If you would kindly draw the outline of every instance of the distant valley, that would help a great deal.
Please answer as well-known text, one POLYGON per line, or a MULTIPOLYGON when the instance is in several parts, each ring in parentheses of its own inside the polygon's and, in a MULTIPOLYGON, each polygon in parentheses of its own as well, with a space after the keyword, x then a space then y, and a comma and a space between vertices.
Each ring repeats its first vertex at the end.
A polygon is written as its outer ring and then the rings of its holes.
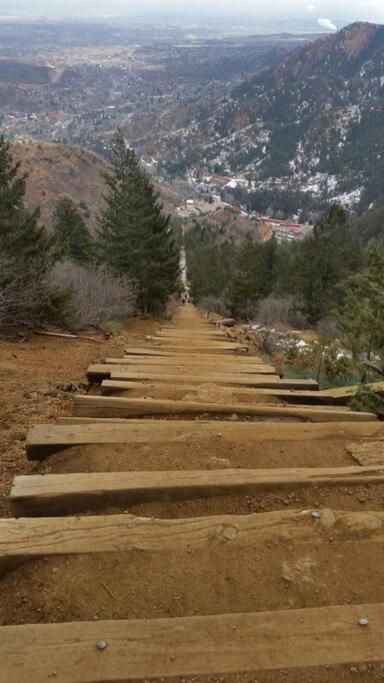
POLYGON ((111 135, 119 126, 132 146, 141 154, 144 163, 163 188, 171 208, 183 206, 189 197, 198 205, 211 202, 215 209, 228 205, 250 217, 267 216, 301 222, 312 221, 329 202, 336 201, 357 212, 384 202, 384 156, 382 151, 384 91, 384 26, 357 23, 328 36, 304 35, 209 35, 204 31, 192 33, 183 27, 121 27, 94 22, 85 28, 84 22, 51 22, 41 25, 26 22, 0 23, 0 125, 6 135, 16 140, 53 142, 92 150, 108 160, 111 135))

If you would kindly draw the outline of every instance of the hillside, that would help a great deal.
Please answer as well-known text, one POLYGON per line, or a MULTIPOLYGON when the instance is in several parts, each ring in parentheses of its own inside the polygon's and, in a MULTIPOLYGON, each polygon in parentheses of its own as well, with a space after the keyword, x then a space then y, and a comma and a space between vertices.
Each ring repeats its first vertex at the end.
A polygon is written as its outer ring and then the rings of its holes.
POLYGON ((10 83, 14 85, 21 85, 25 84, 34 85, 45 85, 50 83, 57 77, 57 73, 54 67, 50 66, 44 66, 32 64, 11 59, 0 58, 0 83, 10 83))
POLYGON ((234 244, 240 244, 247 234, 251 234, 256 241, 268 239, 271 235, 271 228, 261 223, 257 223, 244 216, 237 214, 234 210, 229 207, 223 207, 205 216, 193 217, 185 220, 184 225, 185 233, 193 228, 198 224, 203 228, 212 228, 217 231, 223 238, 228 239, 234 244))
MULTIPOLYGON (((13 151, 15 158, 21 162, 21 170, 29 175, 27 186, 26 199, 28 208, 33 209, 40 206, 42 221, 49 230, 51 226, 51 218, 55 205, 59 198, 66 194, 70 196, 79 206, 84 218, 92 231, 95 230, 97 213, 103 204, 103 197, 105 190, 105 184, 101 174, 108 169, 107 163, 100 156, 89 150, 75 146, 38 141, 13 142, 13 151)), ((167 213, 175 214, 179 201, 170 187, 165 184, 156 184, 167 213)))
POLYGON ((102 203, 102 195, 104 191, 104 183, 100 173, 106 170, 106 164, 100 157, 89 151, 70 146, 40 142, 23 142, 14 144, 13 150, 15 155, 22 163, 22 170, 30 174, 27 186, 27 203, 29 208, 41 207, 42 221, 49 228, 51 224, 51 217, 53 209, 58 199, 64 194, 68 194, 79 204, 85 218, 92 229, 95 227, 96 214, 102 203))
MULTIPOLYGON (((384 26, 357 22, 340 31, 294 51, 276 65, 233 89, 230 95, 223 97, 207 121, 185 135, 180 158, 191 157, 190 150, 194 148, 194 139, 199 140, 199 163, 211 171, 223 169, 248 180, 248 191, 256 191, 254 207, 264 211, 270 204, 275 210, 284 209, 284 194, 297 192, 297 204, 316 205, 325 200, 336 199, 349 206, 366 207, 384 196, 384 157, 381 152, 384 129, 384 26), (200 145, 205 136, 207 143, 200 145)), ((188 167, 193 174, 195 162, 188 167)))

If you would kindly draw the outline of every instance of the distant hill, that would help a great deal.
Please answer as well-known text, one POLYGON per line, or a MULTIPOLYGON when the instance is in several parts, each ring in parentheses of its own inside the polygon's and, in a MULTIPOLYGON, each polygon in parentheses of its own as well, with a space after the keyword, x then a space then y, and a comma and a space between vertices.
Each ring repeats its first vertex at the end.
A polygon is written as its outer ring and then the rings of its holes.
POLYGON ((334 34, 295 50, 273 67, 238 86, 220 101, 208 119, 184 137, 180 157, 192 169, 195 165, 191 149, 198 150, 200 168, 205 165, 210 170, 226 169, 245 176, 252 183, 255 191, 253 208, 265 210, 269 204, 274 209, 281 208, 282 196, 297 192, 297 202, 309 205, 320 201, 339 200, 346 205, 364 208, 384 198, 384 154, 382 141, 384 137, 384 26, 366 23, 355 23, 334 34), (194 139, 200 141, 194 148, 194 139))
POLYGON ((13 144, 13 154, 22 162, 22 170, 30 174, 27 186, 27 203, 29 208, 41 207, 42 221, 47 228, 51 228, 51 218, 54 207, 58 199, 65 194, 69 194, 79 206, 92 231, 96 224, 96 214, 102 203, 102 196, 105 189, 104 182, 100 174, 107 169, 106 163, 97 155, 87 150, 75 147, 58 144, 39 142, 19 142, 13 144))
MULTIPOLYGON (((42 222, 50 230, 52 223, 52 213, 59 198, 66 194, 70 196, 79 207, 91 231, 95 230, 97 213, 103 205, 103 198, 106 188, 104 181, 101 174, 109 169, 104 159, 89 150, 69 145, 37 141, 13 142, 13 154, 21 163, 21 170, 29 175, 26 196, 28 208, 33 209, 40 206, 42 222)), ((176 206, 180 203, 174 197, 167 186, 155 184, 160 193, 166 213, 176 213, 176 206)))

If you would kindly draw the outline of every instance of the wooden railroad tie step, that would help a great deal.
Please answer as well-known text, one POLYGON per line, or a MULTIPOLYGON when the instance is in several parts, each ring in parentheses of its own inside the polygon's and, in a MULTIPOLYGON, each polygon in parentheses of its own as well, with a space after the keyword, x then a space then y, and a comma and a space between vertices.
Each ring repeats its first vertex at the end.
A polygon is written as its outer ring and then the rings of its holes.
MULTIPOLYGON (((242 402, 246 402, 253 398, 266 399, 270 397, 275 397, 288 403, 310 405, 324 407, 333 407, 333 399, 323 395, 322 391, 314 391, 293 389, 289 390, 285 389, 265 389, 246 387, 226 387, 231 395, 242 402)), ((214 383, 204 382, 201 385, 187 384, 182 383, 168 384, 153 382, 149 380, 141 382, 104 379, 101 384, 101 395, 110 395, 123 392, 128 392, 132 390, 141 391, 144 395, 155 388, 157 392, 161 391, 165 399, 169 396, 169 392, 178 392, 183 393, 198 392, 200 388, 208 387, 214 390, 215 386, 218 389, 214 383)), ((338 406, 338 409, 348 410, 347 406, 338 406)))
MULTIPOLYGON (((189 364, 182 362, 178 362, 176 358, 173 363, 168 363, 164 364, 155 362, 148 362, 137 360, 131 361, 124 358, 106 358, 104 364, 108 367, 115 365, 119 367, 123 366, 134 372, 140 372, 170 374, 179 372, 204 376, 208 373, 212 371, 212 364, 202 364, 197 362, 189 364)), ((277 376, 276 370, 274 366, 265 364, 234 365, 215 365, 214 372, 226 374, 263 374, 277 376)))
POLYGON ((363 542, 368 539, 382 544, 384 540, 384 512, 347 512, 326 510, 281 511, 243 515, 228 515, 168 520, 138 517, 128 514, 95 516, 0 519, 0 572, 4 573, 29 560, 58 555, 126 552, 134 550, 158 553, 177 549, 208 548, 220 542, 229 547, 251 546, 288 537, 291 542, 304 543, 314 546, 329 542, 329 538, 337 527, 337 544, 350 541, 353 536, 363 542), (313 512, 320 516, 313 518, 313 512))
POLYGON ((207 360, 195 358, 190 360, 183 357, 167 358, 161 358, 129 357, 119 358, 104 358, 103 363, 110 365, 149 366, 159 368, 168 368, 168 373, 170 368, 180 366, 185 371, 193 368, 203 372, 211 369, 213 364, 219 371, 228 373, 237 372, 276 373, 275 367, 269 364, 259 362, 251 357, 246 359, 237 360, 235 356, 228 359, 224 357, 220 356, 218 361, 214 361, 210 358, 207 360))
POLYGON ((174 352, 150 350, 145 348, 126 348, 124 352, 128 359, 129 357, 155 360, 156 364, 159 360, 174 362, 175 358, 186 363, 190 360, 198 361, 202 363, 213 363, 217 364, 234 363, 239 364, 258 363, 265 364, 260 357, 252 354, 230 354, 224 357, 216 354, 202 353, 191 351, 190 349, 184 352, 176 354, 174 352))
MULTIPOLYGON (((356 393, 361 386, 362 385, 351 385, 342 387, 325 390, 322 392, 331 398, 335 404, 345 404, 349 403, 356 393)), ((369 384, 369 388, 374 392, 380 395, 384 395, 384 381, 380 381, 369 384)))
POLYGON ((300 443, 302 441, 325 440, 325 445, 327 439, 352 442, 358 439, 384 440, 384 426, 381 422, 298 423, 293 424, 285 423, 283 430, 281 424, 265 423, 254 423, 223 421, 174 421, 146 419, 120 421, 119 429, 116 429, 116 419, 111 418, 91 420, 93 418, 64 418, 72 424, 42 424, 32 426, 28 431, 26 442, 26 449, 29 460, 43 459, 49 455, 65 448, 90 444, 106 444, 143 443, 147 444, 166 443, 180 443, 191 442, 194 438, 203 439, 218 439, 222 442, 234 443, 238 444, 245 441, 257 443, 264 441, 282 442, 287 441, 300 443))
POLYGON ((227 334, 222 331, 213 329, 195 331, 189 330, 185 330, 181 328, 166 329, 162 329, 156 332, 156 337, 161 337, 165 339, 170 338, 176 338, 180 337, 186 340, 186 339, 211 340, 225 341, 233 337, 227 333, 227 334))
POLYGON ((81 622, 57 624, 41 624, 0 627, 1 683, 43 682, 53 678, 58 683, 98 683, 103 680, 112 683, 124 683, 132 680, 191 675, 245 673, 271 670, 382 661, 384 648, 384 604, 364 604, 250 613, 140 620, 81 622), (368 625, 364 627, 358 622, 364 618, 368 625))
MULTIPOLYGON (((211 383, 223 386, 240 386, 259 388, 269 388, 318 390, 318 383, 313 380, 288 380, 280 379, 277 375, 249 374, 243 373, 205 372, 201 374, 191 374, 183 371, 182 378, 183 382, 193 384, 211 383)), ((155 381, 173 384, 180 382, 180 373, 172 374, 171 368, 169 373, 159 372, 155 369, 138 368, 122 365, 92 364, 87 371, 87 375, 90 380, 100 380, 108 378, 119 380, 155 381)))
POLYGON ((280 407, 255 404, 229 403, 221 403, 143 398, 127 398, 96 396, 80 396, 74 396, 74 416, 85 417, 124 417, 158 415, 179 415, 183 414, 196 415, 206 414, 263 417, 283 417, 314 422, 367 421, 377 421, 377 416, 372 413, 355 412, 343 410, 299 407, 293 406, 280 407))
POLYGON ((158 340, 157 344, 155 339, 148 344, 148 349, 154 350, 158 349, 169 352, 172 355, 179 353, 183 354, 188 353, 197 353, 213 355, 221 354, 230 355, 240 353, 248 353, 249 348, 246 344, 226 343, 218 343, 214 345, 200 344, 199 345, 190 343, 187 339, 184 343, 167 342, 158 340))
POLYGON ((176 499, 209 497, 226 493, 249 492, 277 487, 292 487, 326 485, 357 485, 371 483, 384 483, 384 468, 354 466, 331 468, 297 468, 244 470, 240 469, 181 471, 154 471, 87 473, 16 476, 11 490, 10 499, 18 513, 23 514, 47 515, 96 509, 105 505, 126 505, 147 500, 161 500, 165 497, 176 499))

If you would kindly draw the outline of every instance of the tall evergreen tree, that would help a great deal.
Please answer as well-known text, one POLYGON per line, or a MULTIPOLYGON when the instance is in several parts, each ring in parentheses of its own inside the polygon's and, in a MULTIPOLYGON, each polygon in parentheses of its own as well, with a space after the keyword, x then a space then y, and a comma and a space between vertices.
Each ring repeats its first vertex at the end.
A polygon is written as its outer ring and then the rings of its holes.
POLYGON ((69 196, 65 196, 58 201, 55 208, 53 216, 53 226, 57 242, 62 255, 72 261, 82 264, 90 262, 93 256, 93 242, 85 222, 78 208, 74 202, 69 196))
POLYGON ((229 292, 229 296, 233 313, 246 318, 255 314, 255 308, 257 301, 261 298, 263 291, 263 270, 262 247, 259 243, 254 242, 251 236, 247 235, 240 247, 236 259, 236 266, 235 271, 229 292))
POLYGON ((338 323, 345 336, 345 344, 351 351, 355 360, 362 366, 362 379, 364 380, 367 368, 375 369, 380 375, 384 376, 384 250, 372 244, 368 250, 366 263, 361 271, 348 279, 342 286, 346 294, 345 299, 338 315, 338 323))
POLYGON ((358 243, 350 227, 347 212, 340 206, 335 204, 330 206, 323 218, 316 225, 312 235, 301 242, 297 248, 295 265, 299 274, 296 283, 298 290, 296 294, 303 302, 305 311, 311 323, 315 323, 323 317, 329 314, 342 301, 343 293, 337 285, 357 270, 361 262, 361 251, 358 243))
POLYGON ((158 312, 164 308, 170 295, 176 291, 179 273, 179 254, 173 242, 169 216, 164 215, 163 206, 159 199, 159 193, 154 190, 150 177, 141 167, 139 160, 134 151, 127 147, 122 132, 118 131, 114 137, 112 147, 112 172, 104 174, 108 190, 105 200, 105 207, 99 216, 98 247, 100 259, 105 260, 115 271, 128 276, 137 284, 137 302, 140 309, 145 312, 158 312))
POLYGON ((1 260, 0 283, 3 287, 15 281, 28 283, 32 280, 40 279, 44 277, 53 264, 55 258, 53 249, 54 241, 39 223, 39 209, 32 212, 27 210, 24 203, 27 178, 27 174, 20 174, 20 163, 14 161, 10 148, 10 143, 0 134, 0 256, 1 260))
POLYGON ((275 287, 277 279, 278 249, 278 244, 274 233, 269 240, 261 244, 262 276, 261 291, 262 296, 265 297, 269 296, 273 291, 275 287))

